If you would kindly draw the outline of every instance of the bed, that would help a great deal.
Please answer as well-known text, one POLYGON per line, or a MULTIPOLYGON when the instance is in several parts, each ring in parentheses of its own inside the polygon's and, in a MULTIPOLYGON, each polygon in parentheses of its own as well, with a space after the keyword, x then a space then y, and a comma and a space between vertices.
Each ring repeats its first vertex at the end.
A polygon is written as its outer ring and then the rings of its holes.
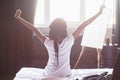
POLYGON ((29 67, 24 67, 20 69, 16 74, 16 75, 13 80, 76 80, 77 79, 82 80, 84 77, 94 75, 98 75, 102 73, 107 72, 108 74, 112 74, 113 69, 111 68, 107 68, 93 69, 72 69, 72 75, 68 77, 46 77, 43 75, 44 69, 29 67))

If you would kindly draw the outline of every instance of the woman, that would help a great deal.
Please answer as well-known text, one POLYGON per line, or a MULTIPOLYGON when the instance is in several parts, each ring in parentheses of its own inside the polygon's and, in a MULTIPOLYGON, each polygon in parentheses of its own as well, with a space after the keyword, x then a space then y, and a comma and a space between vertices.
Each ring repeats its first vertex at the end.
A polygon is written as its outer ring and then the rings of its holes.
POLYGON ((65 19, 59 18, 56 19, 50 24, 49 29, 50 27, 49 37, 47 37, 41 32, 36 28, 35 28, 33 24, 30 23, 21 17, 22 11, 19 9, 17 9, 15 14, 15 18, 19 21, 29 29, 35 33, 37 37, 45 46, 47 48, 49 57, 48 62, 45 68, 45 75, 47 76, 62 77, 69 76, 71 75, 70 60, 70 53, 72 46, 74 43, 74 41, 79 35, 84 28, 91 23, 102 13, 103 9, 104 6, 103 5, 100 9, 100 11, 92 17, 84 22, 80 25, 79 26, 73 33, 67 34, 67 29, 66 31, 67 26, 65 21, 63 20, 65 19))

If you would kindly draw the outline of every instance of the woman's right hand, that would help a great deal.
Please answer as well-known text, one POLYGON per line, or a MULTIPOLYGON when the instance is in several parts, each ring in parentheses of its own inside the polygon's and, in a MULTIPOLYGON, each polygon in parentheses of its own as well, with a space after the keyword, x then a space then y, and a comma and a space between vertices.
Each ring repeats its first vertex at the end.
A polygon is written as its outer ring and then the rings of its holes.
POLYGON ((21 16, 22 12, 20 9, 17 9, 15 15, 16 20, 17 19, 21 16))

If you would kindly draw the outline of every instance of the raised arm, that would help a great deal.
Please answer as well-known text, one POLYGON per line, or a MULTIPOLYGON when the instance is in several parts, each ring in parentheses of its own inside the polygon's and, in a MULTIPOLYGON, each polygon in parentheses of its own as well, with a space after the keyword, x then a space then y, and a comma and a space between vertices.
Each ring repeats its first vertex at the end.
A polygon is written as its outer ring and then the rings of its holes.
POLYGON ((80 25, 73 33, 74 38, 77 38, 84 28, 94 21, 98 16, 102 13, 104 6, 102 6, 97 14, 96 14, 92 17, 87 20, 80 25))
POLYGON ((30 23, 21 17, 22 11, 19 9, 17 9, 15 14, 15 18, 26 27, 35 33, 37 37, 40 41, 44 42, 46 38, 38 29, 34 27, 34 25, 30 23))

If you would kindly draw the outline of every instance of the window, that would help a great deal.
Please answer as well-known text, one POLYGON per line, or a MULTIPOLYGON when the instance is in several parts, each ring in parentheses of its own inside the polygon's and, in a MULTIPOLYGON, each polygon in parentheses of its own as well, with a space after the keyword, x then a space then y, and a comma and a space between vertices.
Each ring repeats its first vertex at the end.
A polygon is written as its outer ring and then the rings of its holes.
POLYGON ((58 17, 64 18, 67 22, 80 22, 80 0, 50 0, 50 21, 51 21, 58 17))
POLYGON ((113 20, 114 17, 115 19, 114 14, 114 2, 115 4, 114 0, 37 0, 36 10, 35 14, 35 18, 34 22, 35 26, 43 26, 41 27, 45 26, 45 27, 49 25, 51 22, 52 21, 56 18, 59 17, 64 18, 69 26, 74 26, 78 25, 86 19, 87 19, 92 16, 98 11, 100 6, 102 5, 103 1, 105 1, 106 6, 111 9, 111 15, 109 24, 112 25, 114 21, 113 20))
POLYGON ((35 20, 34 22, 35 26, 41 26, 41 25, 45 26, 49 24, 50 24, 50 22, 54 20, 56 18, 61 17, 59 18, 64 18, 68 24, 68 25, 72 25, 76 24, 75 25, 78 23, 79 25, 80 21, 80 9, 81 11, 80 6, 80 0, 38 0, 37 3, 35 16, 35 20))
POLYGON ((110 10, 110 18, 109 22, 108 27, 112 27, 115 22, 114 19, 115 21, 115 10, 114 12, 115 8, 115 0, 84 0, 86 1, 85 4, 86 5, 85 8, 85 14, 86 12, 85 16, 86 14, 85 19, 87 19, 95 14, 99 9, 102 4, 105 3, 106 8, 110 10))
POLYGON ((34 22, 35 26, 39 26, 40 24, 44 24, 45 22, 45 17, 44 19, 45 15, 45 12, 44 14, 45 10, 44 0, 38 0, 37 3, 36 7, 35 16, 34 22))

